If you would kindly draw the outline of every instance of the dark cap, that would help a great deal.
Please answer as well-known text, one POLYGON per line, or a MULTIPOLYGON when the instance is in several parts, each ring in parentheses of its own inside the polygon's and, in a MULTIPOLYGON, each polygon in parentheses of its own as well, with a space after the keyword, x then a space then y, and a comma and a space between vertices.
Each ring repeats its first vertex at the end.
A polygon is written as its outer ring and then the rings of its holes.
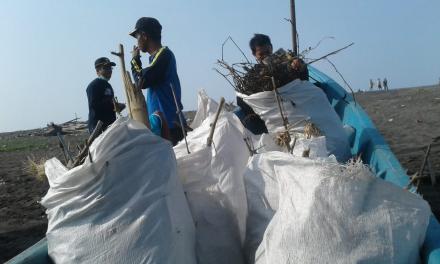
POLYGON ((110 61, 109 59, 105 57, 100 57, 102 58, 98 58, 95 62, 95 68, 97 68, 101 66, 105 66, 108 65, 112 66, 116 66, 116 64, 115 63, 110 61))
POLYGON ((138 19, 136 23, 134 31, 128 34, 136 38, 136 34, 140 31, 142 31, 146 33, 151 36, 161 36, 161 33, 162 27, 158 20, 154 18, 150 17, 143 17, 139 19, 138 19))

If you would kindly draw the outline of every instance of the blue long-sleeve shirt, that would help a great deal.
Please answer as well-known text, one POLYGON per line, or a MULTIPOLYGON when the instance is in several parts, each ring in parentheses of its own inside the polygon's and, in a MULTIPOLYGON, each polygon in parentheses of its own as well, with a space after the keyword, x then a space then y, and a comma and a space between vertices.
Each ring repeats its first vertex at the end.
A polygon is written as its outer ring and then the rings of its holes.
POLYGON ((181 88, 177 70, 176 61, 174 55, 170 49, 166 47, 162 47, 157 53, 149 57, 150 65, 143 69, 140 56, 134 57, 131 62, 131 68, 133 77, 137 85, 142 89, 147 89, 147 109, 150 115, 157 111, 162 112, 166 119, 169 128, 171 129, 180 125, 171 88, 173 87, 180 110, 184 109, 181 103, 181 88))

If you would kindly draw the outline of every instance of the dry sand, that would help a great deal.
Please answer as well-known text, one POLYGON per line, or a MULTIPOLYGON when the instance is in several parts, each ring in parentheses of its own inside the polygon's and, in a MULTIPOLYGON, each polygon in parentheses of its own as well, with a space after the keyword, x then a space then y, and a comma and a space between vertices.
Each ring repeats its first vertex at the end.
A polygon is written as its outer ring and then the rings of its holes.
MULTIPOLYGON (((37 161, 43 160, 55 156, 62 160, 64 159, 59 147, 58 139, 54 137, 30 136, 31 133, 17 132, 13 133, 6 133, 0 134, 0 263, 3 263, 35 243, 39 240, 44 237, 47 227, 47 220, 45 212, 39 202, 46 193, 48 189, 48 183, 46 179, 37 178, 35 175, 29 175, 26 169, 27 158, 30 157, 37 161)), ((72 143, 72 146, 84 142, 88 134, 84 133, 76 136, 65 136, 65 140, 72 143)))
MULTIPOLYGON (((0 263, 8 260, 39 240, 44 236, 47 226, 47 220, 43 209, 38 202, 46 193, 48 186, 47 181, 38 179, 24 171, 24 164, 28 156, 33 155, 36 160, 56 156, 62 161, 62 156, 56 137, 30 137, 29 132, 0 133, 0 263), (14 144, 19 147, 14 152, 10 148, 14 144)), ((415 173, 421 165, 424 152, 432 137, 440 135, 440 87, 425 87, 417 89, 403 89, 386 92, 378 92, 356 93, 357 99, 373 120, 379 130, 383 135, 402 164, 409 174, 415 173)), ((430 201, 436 214, 440 217, 440 199, 438 187, 430 187, 430 180, 425 180, 421 189, 426 199, 430 201)), ((435 171, 440 175, 440 142, 433 147, 431 155, 431 161, 435 171)), ((87 134, 74 136, 66 136, 65 140, 75 144, 85 141, 87 134)))
MULTIPOLYGON (((425 152, 434 137, 440 137, 440 86, 427 86, 414 89, 407 89, 391 90, 387 92, 372 92, 356 93, 357 100, 366 111, 388 143, 402 165, 407 171, 407 175, 412 175, 417 172, 421 168, 425 152)), ((438 178, 438 186, 431 186, 431 182, 428 178, 422 182, 419 190, 427 201, 430 203, 435 215, 440 220, 440 139, 437 143, 432 145, 430 159, 432 167, 438 178)))

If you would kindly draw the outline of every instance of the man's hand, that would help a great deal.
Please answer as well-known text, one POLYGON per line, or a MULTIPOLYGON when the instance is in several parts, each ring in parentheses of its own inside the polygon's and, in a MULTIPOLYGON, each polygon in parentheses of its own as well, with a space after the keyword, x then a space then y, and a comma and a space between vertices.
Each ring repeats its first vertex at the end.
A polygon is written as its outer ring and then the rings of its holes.
POLYGON ((116 97, 115 96, 112 100, 113 104, 113 109, 116 113, 120 113, 124 108, 125 110, 126 105, 122 103, 120 103, 118 102, 116 97))
POLYGON ((140 56, 140 51, 139 46, 138 48, 135 44, 133 47, 132 53, 131 51, 132 55, 133 58, 140 56))
POLYGON ((126 106, 124 103, 118 103, 118 106, 121 112, 123 110, 127 107, 126 106))
POLYGON ((301 68, 303 63, 302 63, 300 59, 296 58, 292 61, 291 65, 294 70, 299 71, 301 68))

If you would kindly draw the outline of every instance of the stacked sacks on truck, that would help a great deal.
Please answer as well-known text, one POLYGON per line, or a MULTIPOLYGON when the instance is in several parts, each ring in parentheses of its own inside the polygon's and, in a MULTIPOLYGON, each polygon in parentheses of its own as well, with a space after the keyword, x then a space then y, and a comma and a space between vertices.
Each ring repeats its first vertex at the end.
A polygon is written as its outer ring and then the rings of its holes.
POLYGON ((195 250, 195 232, 192 219, 176 169, 176 162, 170 142, 154 135, 143 125, 135 121, 120 117, 115 123, 96 139, 90 148, 91 158, 87 158, 84 164, 69 171, 55 158, 48 161, 45 166, 50 185, 50 189, 41 204, 46 207, 49 221, 47 234, 48 252, 51 258, 57 263, 184 263, 192 264, 196 263, 195 250))
MULTIPOLYGON (((335 155, 338 160, 343 162, 347 160, 351 157, 348 139, 345 132, 341 121, 329 102, 324 92, 319 88, 310 82, 297 79, 277 89, 279 95, 281 99, 283 113, 288 120, 290 126, 289 129, 291 133, 299 132, 302 133, 307 122, 311 122, 318 127, 325 137, 327 149, 329 153, 335 155)), ((266 91, 248 95, 237 93, 237 95, 243 99, 261 118, 265 123, 269 133, 274 134, 281 132, 285 130, 276 98, 273 91, 266 91)))
POLYGON ((197 255, 200 263, 243 263, 242 246, 245 237, 247 206, 243 176, 249 157, 249 152, 243 139, 247 132, 237 117, 231 113, 224 111, 220 113, 214 132, 212 147, 207 147, 207 141, 218 105, 215 101, 206 96, 205 92, 199 92, 199 108, 196 115, 206 117, 200 124, 193 126, 194 130, 187 135, 188 146, 191 153, 187 153, 185 142, 181 142, 174 148, 178 162, 179 174, 185 190, 193 217, 196 223, 197 255))
POLYGON ((210 115, 215 113, 219 105, 218 104, 215 100, 211 99, 207 94, 205 90, 200 90, 198 93, 197 108, 198 106, 196 113, 192 122, 190 126, 194 129, 200 126, 206 118, 210 115))
MULTIPOLYGON (((226 111, 222 111, 219 117, 214 133, 212 147, 212 157, 211 168, 213 176, 216 181, 215 187, 227 197, 239 228, 241 241, 244 241, 247 206, 243 176, 249 157, 249 153, 246 145, 243 139, 248 132, 243 126, 238 118, 233 114, 226 111)), ((195 152, 200 150, 206 148, 207 139, 214 119, 214 112, 209 112, 207 117, 200 125, 187 135, 187 139, 190 151, 195 152)), ((174 147, 177 160, 178 158, 188 155, 184 140, 174 147)), ((212 99, 210 101, 216 104, 212 99)))
POLYGON ((210 147, 205 148, 194 152, 193 153, 177 158, 179 175, 182 181, 186 196, 195 225, 196 235, 196 254, 198 263, 223 264, 223 263, 240 264, 244 264, 244 260, 241 249, 240 233, 236 219, 231 209, 231 205, 225 194, 220 191, 215 186, 217 182, 212 173, 211 166, 212 156, 210 147))

